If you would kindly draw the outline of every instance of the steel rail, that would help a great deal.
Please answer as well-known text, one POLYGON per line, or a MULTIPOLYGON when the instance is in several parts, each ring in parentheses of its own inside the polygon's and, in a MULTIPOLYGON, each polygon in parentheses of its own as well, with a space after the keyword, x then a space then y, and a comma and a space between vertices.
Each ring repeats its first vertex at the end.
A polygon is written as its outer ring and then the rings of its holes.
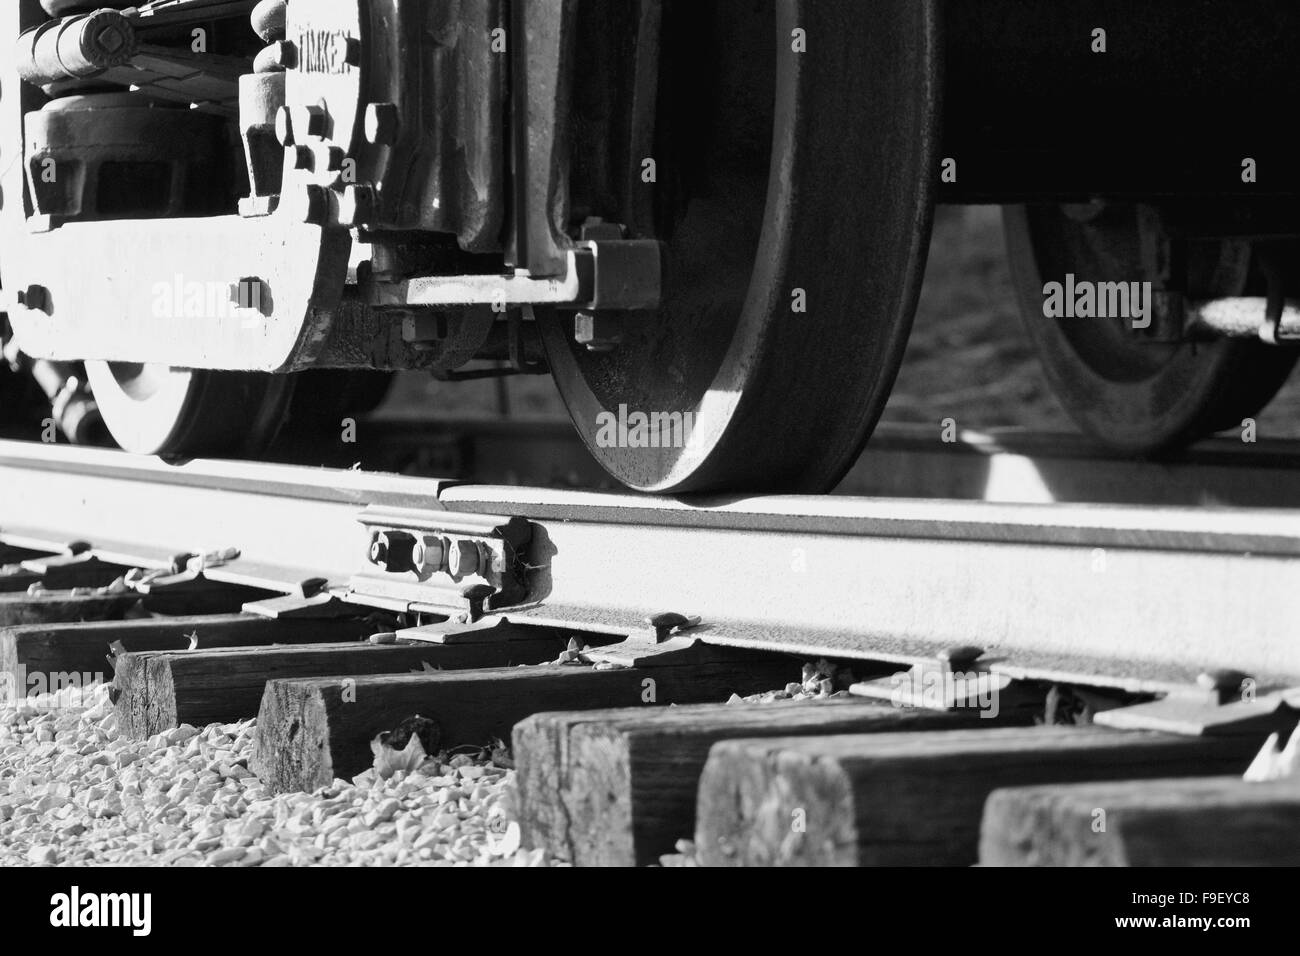
MULTIPOLYGON (((1187 683, 1205 669, 1237 668, 1256 677, 1262 689, 1300 684, 1300 587, 1300 513, 1285 510, 1028 504, 835 497, 777 497, 688 500, 458 484, 450 481, 256 463, 196 462, 175 466, 104 451, 0 442, 0 540, 54 549, 70 539, 88 539, 103 558, 131 564, 163 564, 173 553, 239 548, 241 557, 210 576, 290 591, 302 580, 321 575, 342 588, 366 565, 368 534, 360 519, 365 512, 404 510, 432 521, 472 515, 521 516, 531 523, 529 599, 509 617, 630 633, 650 614, 669 610, 702 617, 701 636, 714 643, 910 663, 925 660, 951 644, 978 644, 999 668, 1016 673, 1147 690, 1187 683)), ((447 590, 429 587, 430 603, 446 600, 447 590)))
MULTIPOLYGON (((939 426, 887 424, 878 427, 866 451, 835 493, 848 496, 950 498, 1016 503, 1089 502, 1267 507, 1300 507, 1300 442, 1280 440, 1247 443, 1229 438, 1212 439, 1161 460, 1133 460, 1077 435, 1032 433, 1014 429, 959 432, 947 443, 939 426)), ((483 483, 612 489, 614 484, 592 458, 567 420, 544 418, 492 418, 483 416, 454 419, 386 415, 369 418, 359 426, 360 445, 339 450, 339 455, 354 454, 377 468, 403 468, 432 458, 432 467, 459 473, 470 471, 483 483)))

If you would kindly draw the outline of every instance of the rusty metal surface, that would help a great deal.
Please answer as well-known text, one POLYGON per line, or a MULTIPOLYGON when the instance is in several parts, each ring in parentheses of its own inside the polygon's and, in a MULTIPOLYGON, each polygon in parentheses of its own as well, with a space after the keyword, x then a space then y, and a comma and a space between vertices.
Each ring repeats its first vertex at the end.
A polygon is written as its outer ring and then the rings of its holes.
MULTIPOLYGON (((713 643, 913 663, 955 644, 977 643, 992 664, 1016 675, 1083 676, 1096 683, 1136 688, 1187 682, 1203 671, 1232 668, 1254 675, 1263 689, 1300 680, 1300 645, 1293 638, 1299 608, 1300 516, 1288 510, 1005 505, 971 502, 791 497, 704 501, 485 487, 381 475, 250 464, 195 462, 178 469, 113 453, 0 443, 0 535, 8 544, 57 546, 73 538, 88 538, 106 560, 162 560, 175 552, 240 548, 242 557, 210 572, 212 577, 291 590, 306 577, 327 576, 336 587, 375 576, 363 514, 368 506, 383 507, 388 530, 404 508, 414 533, 485 517, 494 524, 515 515, 530 522, 528 598, 508 616, 539 623, 563 621, 607 633, 642 628, 644 616, 669 610, 703 618, 699 636, 713 643)), ((421 593, 415 575, 396 571, 389 582, 409 602, 421 593)), ((446 606, 446 586, 430 586, 428 607, 446 606)))

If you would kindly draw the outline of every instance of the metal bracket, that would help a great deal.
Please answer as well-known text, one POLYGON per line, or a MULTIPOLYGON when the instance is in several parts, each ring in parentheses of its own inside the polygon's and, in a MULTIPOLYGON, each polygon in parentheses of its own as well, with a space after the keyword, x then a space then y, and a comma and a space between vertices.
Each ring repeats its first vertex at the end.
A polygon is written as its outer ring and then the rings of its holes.
POLYGON ((1175 691, 1160 699, 1096 714, 1093 721, 1099 725, 1128 730, 1151 730, 1193 736, 1258 735, 1291 728, 1300 720, 1300 688, 1290 688, 1257 695, 1254 691, 1254 680, 1240 672, 1226 670, 1201 674, 1196 687, 1175 691))
POLYGON ((576 309, 622 310, 643 310, 657 307, 661 298, 663 247, 657 240, 603 240, 580 242, 566 252, 564 273, 555 277, 534 277, 521 269, 509 274, 419 276, 386 283, 378 282, 372 286, 372 304, 378 308, 498 306, 505 309, 527 305, 551 305, 576 309))
POLYGON ((453 615, 445 621, 435 624, 402 629, 396 632, 396 640, 401 641, 444 644, 471 644, 494 643, 507 640, 519 631, 506 617, 484 614, 485 603, 496 593, 490 585, 476 584, 465 587, 462 591, 462 596, 468 604, 468 610, 453 615))
POLYGON ((32 584, 40 583, 46 590, 57 590, 81 587, 98 587, 104 585, 118 573, 117 567, 101 560, 91 552, 89 543, 77 541, 67 545, 63 554, 25 560, 0 572, 0 592, 24 591, 32 584))
POLYGON ((1280 346, 1300 344, 1300 310, 1295 302, 1281 302, 1270 295, 1268 302, 1266 319, 1259 332, 1260 339, 1267 344, 1280 346))
POLYGON ((944 650, 933 660, 918 661, 909 668, 888 676, 854 683, 849 689, 852 695, 889 702, 898 706, 944 711, 987 708, 996 700, 997 711, 1041 705, 1042 696, 1024 683, 1004 674, 993 671, 980 660, 984 653, 982 648, 963 644, 944 650))
POLYGON ((376 601, 391 607, 429 606, 437 613, 458 614, 470 610, 476 620, 487 609, 520 604, 527 595, 526 557, 533 530, 526 518, 490 516, 369 507, 357 518, 370 532, 367 569, 354 575, 345 600, 357 603, 376 601), (482 606, 474 611, 476 599, 482 606))
POLYGON ((255 602, 247 602, 242 607, 242 613, 280 620, 316 620, 345 618, 358 616, 358 607, 344 601, 327 590, 327 581, 321 577, 302 582, 297 593, 255 602))
POLYGON ((715 658, 722 659, 728 652, 700 641, 704 632, 688 633, 701 625, 701 618, 687 616, 674 612, 667 612, 645 618, 647 629, 635 632, 620 643, 589 649, 583 655, 593 663, 606 663, 629 667, 647 667, 703 663, 715 658))
POLYGON ((507 617, 491 616, 470 622, 454 618, 442 623, 401 629, 396 632, 397 641, 454 645, 498 643, 506 641, 521 632, 507 617))
POLYGON ((209 579, 203 570, 189 569, 179 573, 143 579, 134 585, 134 590, 142 596, 145 609, 151 612, 166 614, 223 613, 240 597, 250 597, 262 590, 254 587, 209 579))
POLYGON ((1257 338, 1270 345, 1279 346, 1300 344, 1300 302, 1281 299, 1271 295, 1267 297, 1243 297, 1225 298, 1188 304, 1188 327, 1194 332, 1215 337, 1257 338))

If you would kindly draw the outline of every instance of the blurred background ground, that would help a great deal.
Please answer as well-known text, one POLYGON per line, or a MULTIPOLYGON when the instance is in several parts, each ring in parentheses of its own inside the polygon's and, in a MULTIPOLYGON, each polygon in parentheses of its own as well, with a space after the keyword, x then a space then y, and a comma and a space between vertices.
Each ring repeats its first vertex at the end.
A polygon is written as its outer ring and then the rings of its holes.
MULTIPOLYGON (((1018 427, 1041 431, 1075 431, 1071 423, 1050 392, 1020 322, 1011 286, 998 207, 942 207, 938 214, 922 296, 904 364, 883 420, 887 422, 936 425, 951 416, 962 430, 1018 427)), ((498 415, 502 407, 499 386, 491 382, 439 383, 423 375, 401 375, 386 406, 388 410, 442 417, 498 415)), ((551 380, 545 376, 507 380, 504 388, 506 405, 514 416, 564 417, 564 411, 551 380)), ((1259 437, 1300 437, 1300 376, 1296 376, 1259 419, 1259 437)))

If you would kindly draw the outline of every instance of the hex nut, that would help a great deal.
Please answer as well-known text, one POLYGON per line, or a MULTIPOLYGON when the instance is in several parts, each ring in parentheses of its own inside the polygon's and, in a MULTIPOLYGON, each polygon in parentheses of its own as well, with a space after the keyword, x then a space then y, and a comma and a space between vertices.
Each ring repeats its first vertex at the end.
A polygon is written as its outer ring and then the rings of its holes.
POLYGON ((475 542, 461 539, 452 542, 448 554, 448 568, 453 577, 461 577, 477 573, 480 565, 480 557, 478 547, 475 542))
POLYGON ((285 198, 285 204, 288 214, 296 221, 313 225, 323 225, 328 222, 330 210, 330 194, 326 188, 313 184, 305 184, 296 192, 288 194, 285 198))
POLYGON ((325 135, 328 118, 325 109, 319 106, 297 106, 290 108, 293 136, 298 140, 310 138, 320 138, 325 135))
POLYGON ((416 541, 412 551, 412 559, 415 569, 419 573, 436 573, 444 569, 446 565, 447 549, 443 539, 432 536, 426 536, 416 541))
POLYGON ((339 224, 347 226, 364 225, 370 223, 374 217, 376 202, 376 194, 374 188, 367 185, 350 185, 345 188, 339 198, 339 224))
POLYGON ((295 141, 293 126, 293 118, 291 110, 286 106, 282 106, 277 109, 275 119, 275 129, 277 138, 281 145, 287 147, 294 145, 295 141))
POLYGON ((609 352, 615 350, 621 342, 623 333, 622 324, 620 320, 609 315, 596 312, 578 312, 575 317, 575 342, 591 352, 609 352))

